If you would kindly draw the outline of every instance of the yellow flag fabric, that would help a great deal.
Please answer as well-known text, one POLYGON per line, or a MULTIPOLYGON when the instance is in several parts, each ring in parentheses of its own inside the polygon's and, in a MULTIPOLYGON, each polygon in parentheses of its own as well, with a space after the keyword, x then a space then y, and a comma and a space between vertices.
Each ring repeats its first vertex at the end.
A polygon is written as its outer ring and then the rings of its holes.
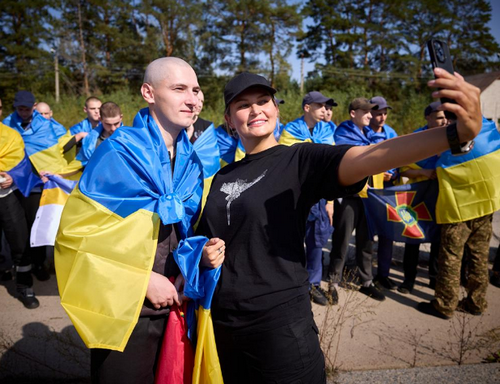
POLYGON ((56 244, 56 253, 65 256, 55 258, 61 303, 88 348, 102 348, 123 351, 137 321, 146 292, 156 249, 159 229, 159 216, 155 213, 141 209, 124 218, 114 213, 95 201, 85 196, 76 188, 67 203, 61 221, 56 244), (136 256, 130 258, 131 253, 136 256), (126 257, 126 263, 122 261, 126 257))
POLYGON ((193 384, 203 384, 205 383, 222 384, 223 380, 217 352, 210 308, 206 309, 200 306, 196 314, 197 316, 197 335, 198 335, 194 365, 193 376, 193 384))
POLYGON ((10 170, 19 164, 23 159, 25 155, 24 147, 24 143, 22 138, 20 134, 11 128, 0 122, 0 171, 4 172, 10 170))
POLYGON ((453 156, 449 150, 443 153, 437 163, 436 170, 439 183, 439 193, 436 208, 436 221, 440 224, 463 222, 491 214, 500 208, 500 135, 494 123, 483 118, 483 126, 480 134, 476 137, 474 147, 468 154, 460 156, 453 156))

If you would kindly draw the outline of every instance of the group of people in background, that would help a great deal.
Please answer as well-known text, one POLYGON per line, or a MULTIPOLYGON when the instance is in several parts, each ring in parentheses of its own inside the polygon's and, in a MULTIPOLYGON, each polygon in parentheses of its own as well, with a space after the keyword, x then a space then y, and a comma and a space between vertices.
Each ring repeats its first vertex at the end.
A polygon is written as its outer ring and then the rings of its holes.
MULTIPOLYGON (((211 240, 203 245, 201 264, 204 268, 223 268, 214 306, 219 309, 214 314, 216 338, 225 346, 218 350, 225 382, 237 382, 245 368, 237 348, 254 348, 245 343, 259 331, 267 337, 273 334, 277 344, 287 349, 271 324, 282 324, 285 314, 297 332, 308 326, 307 341, 318 354, 314 321, 301 313, 310 311, 300 287, 291 288, 290 280, 307 276, 307 298, 319 305, 339 304, 338 291, 343 282, 351 237, 356 231, 355 256, 360 285, 359 292, 377 301, 385 300, 384 290, 396 290, 405 295, 414 289, 419 256, 419 244, 406 244, 403 263, 404 281, 398 286, 390 277, 393 241, 379 234, 377 273, 373 273, 374 250, 363 202, 369 188, 382 188, 402 182, 408 183, 437 178, 436 163, 440 155, 436 154, 417 163, 401 164, 407 157, 389 144, 374 155, 369 149, 398 135, 386 122, 392 108, 383 96, 354 98, 348 105, 350 119, 336 126, 332 119, 337 102, 317 91, 307 92, 302 101, 302 116, 283 126, 279 120, 279 104, 284 102, 275 98, 276 90, 261 76, 243 73, 229 82, 224 93, 226 107, 225 124, 217 128, 199 116, 203 108, 204 96, 187 63, 169 60, 149 66, 141 93, 149 106, 149 112, 139 112, 132 126, 153 131, 160 127, 159 142, 153 137, 153 146, 161 161, 174 175, 165 199, 176 200, 174 183, 179 183, 182 133, 171 134, 167 126, 182 126, 189 143, 182 143, 182 151, 197 151, 196 142, 213 130, 217 149, 217 162, 223 168, 205 187, 204 197, 213 183, 197 232, 211 240), (331 236, 332 242, 328 272, 328 290, 323 290, 323 248, 331 236), (277 190, 286 202, 273 200, 274 207, 265 207, 276 214, 276 218, 262 217, 268 196, 271 201, 277 190), (284 314, 260 314, 263 308, 273 310, 277 301, 284 314), (245 190, 260 185, 254 197, 241 198, 245 190), (382 165, 364 164, 363 155, 377 161, 382 165), (167 75, 159 75, 161 69, 180 77, 174 81, 167 75), (272 262, 257 258, 261 254, 275 257, 272 262), (285 196, 288 184, 297 196, 285 196), (272 125, 272 135, 258 131, 272 125), (164 142, 168 151, 166 157, 158 146, 164 142), (353 156, 352 147, 367 147, 353 156), (167 80, 167 92, 157 85, 167 80), (246 156, 237 165, 239 150, 246 156), (397 168, 379 170, 384 163, 397 168), (300 248, 305 244, 305 257, 302 261, 300 248), (286 213, 291 208, 308 212, 286 213), (303 238, 291 239, 292 234, 300 234, 303 238), (276 149, 291 145, 294 149, 276 149), (350 152, 349 163, 343 158, 350 152), (300 263, 308 272, 301 272, 300 263), (246 213, 238 218, 237 211, 246 213), (372 168, 380 171, 371 175, 372 168)), ((123 133, 105 149, 126 152, 126 143, 136 140, 122 122, 123 115, 119 106, 111 101, 103 103, 96 97, 88 97, 83 109, 87 117, 67 130, 55 120, 49 104, 39 101, 28 91, 19 91, 14 98, 14 112, 0 123, 0 227, 10 248, 19 299, 28 309, 40 306, 33 289, 32 273, 41 281, 51 278, 46 263, 47 248, 30 246, 29 234, 39 206, 44 181, 51 175, 77 180, 85 173, 102 171, 104 175, 113 175, 113 159, 100 149, 97 160, 92 160, 97 148, 117 132, 123 133)), ((457 308, 473 315, 481 315, 486 309, 489 244, 492 232, 492 211, 484 215, 456 223, 441 224, 441 238, 432 243, 429 267, 429 286, 435 290, 435 299, 429 303, 419 303, 418 310, 433 316, 449 320, 457 308), (466 298, 458 302, 462 260, 467 269, 466 298)), ((180 220, 165 219, 163 210, 171 207, 161 196, 157 207, 161 221, 153 273, 175 268, 168 257, 191 232, 170 228, 180 220)), ((92 356, 93 378, 107 382, 124 362, 109 356, 108 350, 96 348, 92 356)), ((159 298, 152 286, 152 276, 145 294, 150 303, 140 310, 141 317, 168 313, 165 308, 181 301, 177 295, 159 298)), ((447 120, 440 102, 432 102, 423 112, 428 124, 414 132, 430 131, 455 123, 447 120)), ((324 366, 314 359, 294 380, 305 375, 313 382, 323 382, 324 366)), ((99 175, 87 175, 80 189, 84 195, 97 196, 99 175), (88 186, 96 182, 95 192, 88 186)), ((500 287, 500 259, 497 255, 490 283, 500 287)), ((146 172, 141 181, 155 184, 146 172)), ((146 359, 153 360, 157 350, 153 348, 146 359)), ((249 377, 258 380, 261 376, 250 370, 249 377)), ((183 199, 183 211, 191 212, 183 199)), ((114 202, 104 206, 114 211, 114 202)), ((138 338, 147 338, 144 328, 138 338)), ((262 341, 262 349, 271 348, 262 341)), ((280 363, 271 359, 268 365, 280 363)), ((193 217, 200 213, 194 208, 193 217)))

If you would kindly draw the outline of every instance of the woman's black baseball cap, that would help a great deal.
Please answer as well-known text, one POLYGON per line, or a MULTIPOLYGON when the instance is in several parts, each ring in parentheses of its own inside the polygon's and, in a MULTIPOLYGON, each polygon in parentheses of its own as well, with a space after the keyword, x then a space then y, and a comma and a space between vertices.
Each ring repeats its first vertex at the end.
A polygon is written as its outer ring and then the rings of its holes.
POLYGON ((272 87, 268 80, 262 76, 255 74, 247 72, 242 73, 237 75, 230 80, 226 85, 224 91, 224 98, 226 109, 233 99, 248 89, 253 87, 257 87, 266 89, 272 96, 278 91, 272 87))

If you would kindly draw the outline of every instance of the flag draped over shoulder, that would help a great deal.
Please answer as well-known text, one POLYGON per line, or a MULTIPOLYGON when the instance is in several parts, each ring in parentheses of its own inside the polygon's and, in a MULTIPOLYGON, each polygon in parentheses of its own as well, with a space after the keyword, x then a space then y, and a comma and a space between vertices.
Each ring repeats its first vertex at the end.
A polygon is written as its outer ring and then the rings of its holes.
POLYGON ((36 111, 34 110, 32 120, 27 130, 24 130, 21 125, 22 121, 16 111, 5 119, 4 123, 17 131, 22 136, 25 146, 26 151, 32 164, 38 172, 43 171, 48 171, 56 174, 67 166, 67 162, 63 155, 63 151, 64 145, 68 143, 72 137, 69 132, 61 136, 57 136, 56 131, 52 125, 51 121, 46 119, 36 111))
POLYGON ((72 136, 80 132, 91 132, 93 128, 92 125, 88 119, 89 118, 87 118, 76 124, 69 129, 69 130, 72 136))
POLYGON ((482 129, 476 138, 474 148, 466 154, 459 156, 452 156, 450 149, 442 153, 436 165, 436 171, 439 184, 439 195, 436 208, 436 219, 439 224, 461 222, 481 217, 494 212, 500 208, 500 135, 494 123, 483 117, 482 129))
POLYGON ((97 148, 79 182, 66 203, 56 241, 55 263, 61 303, 87 347, 123 351, 139 316, 144 301, 158 241, 159 221, 166 225, 176 223, 182 240, 192 235, 192 227, 199 213, 203 182, 202 166, 184 130, 177 136, 175 164, 173 175, 170 158, 159 128, 147 109, 139 111, 134 122, 135 127, 124 127, 118 130, 97 148))
POLYGON ((312 134, 311 134, 303 116, 287 124, 281 134, 279 141, 280 144, 288 145, 289 146, 295 143, 304 142, 311 142, 325 144, 334 144, 334 131, 331 125, 321 121, 317 123, 314 127, 312 134))
POLYGON ((372 235, 377 234, 396 241, 414 244, 434 241, 439 234, 439 229, 435 222, 435 209, 438 192, 438 184, 436 180, 425 181, 380 189, 368 188, 368 198, 363 200, 369 227, 372 235))
POLYGON ((96 128, 89 132, 89 134, 82 139, 82 145, 80 150, 75 159, 72 161, 61 171, 58 173, 64 174, 82 170, 88 163, 96 148, 97 141, 103 130, 102 124, 99 124, 96 128))
POLYGON ((245 155, 245 151, 243 145, 241 144, 241 140, 229 135, 226 131, 225 127, 222 125, 215 130, 217 135, 217 141, 219 148, 221 168, 235 161, 241 160, 245 155))
POLYGON ((48 180, 44 185, 40 201, 35 220, 32 226, 31 231, 30 243, 31 247, 35 247, 48 245, 53 246, 55 242, 56 235, 59 227, 61 216, 64 206, 77 182, 71 180, 67 180, 54 175, 48 175, 48 180))
MULTIPOLYGON (((365 146, 373 144, 375 143, 371 141, 374 133, 369 127, 363 127, 363 132, 350 120, 346 120, 339 125, 335 131, 334 136, 335 143, 338 145, 348 144, 346 145, 365 146)), ((380 189, 384 187, 383 180, 383 173, 371 176, 371 186, 375 188, 380 189)), ((367 197, 368 182, 362 191, 357 194, 363 198, 367 197)))
POLYGON ((23 140, 20 134, 13 129, 1 123, 0 124, 0 171, 8 173, 12 178, 15 185, 24 196, 28 196, 33 188, 44 184, 41 179, 32 172, 32 166, 26 154, 23 140))

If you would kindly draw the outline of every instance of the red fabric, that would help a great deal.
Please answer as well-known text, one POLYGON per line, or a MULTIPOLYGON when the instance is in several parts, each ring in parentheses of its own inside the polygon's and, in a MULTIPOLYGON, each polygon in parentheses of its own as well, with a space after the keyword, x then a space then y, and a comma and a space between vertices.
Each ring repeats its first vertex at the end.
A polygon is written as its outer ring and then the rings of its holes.
POLYGON ((170 312, 166 330, 163 340, 155 377, 155 384, 174 384, 191 383, 194 364, 194 352, 190 341, 187 335, 188 328, 185 316, 187 305, 185 300, 180 308, 176 305, 172 307, 170 312))

